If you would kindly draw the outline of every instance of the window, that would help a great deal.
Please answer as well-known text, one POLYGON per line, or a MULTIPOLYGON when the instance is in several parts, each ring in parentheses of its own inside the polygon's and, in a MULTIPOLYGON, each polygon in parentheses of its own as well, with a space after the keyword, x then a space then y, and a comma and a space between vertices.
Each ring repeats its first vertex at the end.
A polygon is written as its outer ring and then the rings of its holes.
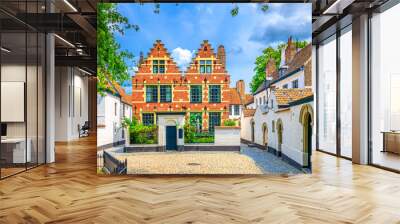
POLYGON ((220 126, 221 124, 221 116, 220 112, 209 112, 209 132, 212 132, 212 134, 215 130, 215 126, 220 126))
POLYGON ((153 60, 153 73, 158 74, 164 74, 165 72, 165 60, 153 60))
POLYGON ((210 85, 209 88, 209 102, 218 103, 220 103, 221 99, 221 93, 220 86, 218 85, 210 85))
POLYGON ((169 85, 161 85, 160 88, 160 102, 170 102, 172 101, 172 97, 171 86, 169 85))
POLYGON ((279 78, 284 76, 287 70, 286 68, 283 68, 279 69, 279 78))
POLYGON ((271 108, 275 107, 274 106, 274 102, 271 98, 271 108))
POLYGON ((319 121, 318 136, 319 147, 321 150, 336 154, 337 146, 337 119, 336 110, 337 94, 336 90, 337 82, 336 77, 337 73, 336 68, 337 47, 336 42, 336 35, 333 36, 320 44, 318 50, 318 92, 319 90, 318 98, 318 102, 317 106, 319 111, 318 116, 319 121))
POLYGON ((190 125, 194 127, 195 127, 196 131, 197 132, 201 132, 202 128, 202 113, 200 112, 191 112, 190 115, 190 125))
POLYGON ((292 83, 292 88, 298 88, 298 80, 296 79, 297 80, 293 80, 292 83))
POLYGON ((193 103, 201 103, 202 101, 202 89, 201 85, 194 85, 190 87, 190 102, 193 103))
POLYGON ((200 60, 200 73, 212 73, 212 61, 210 60, 200 60))
POLYGON ((400 102, 399 98, 400 92, 400 70, 398 56, 400 49, 398 42, 400 35, 398 31, 398 21, 400 21, 400 3, 381 13, 374 14, 371 21, 372 33, 371 59, 372 69, 370 83, 371 89, 370 106, 370 130, 372 143, 370 155, 372 160, 372 164, 374 164, 393 169, 400 170, 399 161, 400 155, 391 152, 396 152, 400 147, 398 143, 399 139, 395 134, 389 133, 393 130, 400 130, 400 102), (383 132, 390 132, 384 134, 383 132))
POLYGON ((234 115, 233 112, 234 105, 230 105, 229 109, 229 113, 230 115, 234 115))
POLYGON ((264 95, 263 100, 263 104, 266 104, 266 97, 264 95))
POLYGON ((143 125, 153 125, 154 123, 154 114, 152 113, 143 113, 142 115, 142 119, 143 125))
POLYGON ((158 90, 157 86, 153 85, 148 85, 150 86, 146 86, 146 102, 158 102, 158 90))
POLYGON ((283 89, 287 89, 288 88, 288 84, 286 84, 282 86, 283 89))
POLYGON ((238 116, 239 114, 240 116, 240 105, 234 105, 234 115, 238 116))
MULTIPOLYGON (((340 77, 339 81, 340 89, 339 95, 340 93, 340 136, 340 149, 341 155, 350 158, 352 157, 352 31, 350 30, 343 30, 340 39, 340 49, 339 53, 340 59, 340 77)), ((351 30, 351 25, 346 29, 350 28, 351 30)))
POLYGON ((115 101, 114 106, 114 115, 117 116, 117 104, 115 101))

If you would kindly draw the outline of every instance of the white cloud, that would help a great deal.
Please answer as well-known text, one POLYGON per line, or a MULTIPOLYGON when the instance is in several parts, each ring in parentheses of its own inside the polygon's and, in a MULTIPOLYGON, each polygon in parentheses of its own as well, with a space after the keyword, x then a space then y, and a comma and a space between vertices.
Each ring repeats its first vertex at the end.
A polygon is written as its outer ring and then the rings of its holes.
POLYGON ((181 69, 181 70, 185 70, 191 61, 194 53, 194 51, 189 51, 191 50, 180 48, 182 47, 178 47, 172 50, 172 56, 174 59, 174 60, 181 69))

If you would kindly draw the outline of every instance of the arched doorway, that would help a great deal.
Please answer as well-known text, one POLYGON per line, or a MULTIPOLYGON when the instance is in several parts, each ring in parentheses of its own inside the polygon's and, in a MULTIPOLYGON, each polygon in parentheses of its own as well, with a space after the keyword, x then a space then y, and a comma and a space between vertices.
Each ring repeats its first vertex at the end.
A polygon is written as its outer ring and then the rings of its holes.
POLYGON ((276 126, 277 131, 278 145, 278 150, 277 148, 278 154, 278 156, 281 156, 282 147, 283 137, 283 125, 281 119, 278 119, 277 124, 276 122, 277 128, 276 126))
POLYGON ((262 126, 263 140, 263 147, 264 145, 267 150, 268 148, 268 130, 266 122, 265 124, 264 122, 262 126))
POLYGON ((300 113, 299 122, 302 124, 303 128, 303 167, 307 168, 311 168, 311 164, 312 146, 312 136, 313 116, 313 111, 311 106, 307 104, 302 107, 300 113))
POLYGON ((255 132, 254 134, 255 129, 255 127, 254 129, 255 123, 253 119, 251 121, 251 142, 254 143, 255 139, 255 132))

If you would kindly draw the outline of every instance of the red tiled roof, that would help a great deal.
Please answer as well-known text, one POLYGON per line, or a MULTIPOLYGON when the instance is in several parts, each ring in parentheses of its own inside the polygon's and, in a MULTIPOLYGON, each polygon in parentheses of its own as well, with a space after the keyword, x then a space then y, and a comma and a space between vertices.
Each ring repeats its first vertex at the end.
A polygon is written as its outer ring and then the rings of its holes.
POLYGON ((132 106, 131 97, 130 95, 127 95, 125 91, 118 83, 115 83, 113 84, 115 88, 121 97, 121 101, 124 103, 132 106))
POLYGON ((254 102, 254 96, 253 96, 250 94, 245 94, 245 100, 244 105, 246 105, 250 104, 254 102))
POLYGON ((243 111, 244 117, 250 117, 254 116, 256 109, 244 109, 243 111))
POLYGON ((305 65, 307 61, 311 59, 312 50, 312 46, 311 43, 309 44, 296 53, 292 60, 289 62, 288 67, 286 74, 288 74, 301 67, 305 65))
POLYGON ((312 89, 310 88, 306 88, 302 89, 278 89, 274 90, 274 94, 276 98, 278 105, 287 105, 291 102, 299 100, 313 95, 312 89))
POLYGON ((239 93, 238 92, 236 88, 229 88, 229 102, 231 105, 236 104, 236 105, 238 104, 242 104, 239 93))

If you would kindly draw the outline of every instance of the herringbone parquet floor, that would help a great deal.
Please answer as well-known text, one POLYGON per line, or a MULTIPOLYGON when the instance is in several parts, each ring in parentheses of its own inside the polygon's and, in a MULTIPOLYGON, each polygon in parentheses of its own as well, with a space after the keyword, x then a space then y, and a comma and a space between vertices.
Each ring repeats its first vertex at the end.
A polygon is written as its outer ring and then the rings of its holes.
POLYGON ((332 156, 316 152, 313 157, 314 171, 312 175, 282 176, 237 176, 215 177, 199 176, 179 177, 175 176, 141 177, 101 177, 96 175, 96 151, 94 138, 86 138, 85 140, 57 146, 57 163, 40 167, 10 178, 0 181, 0 223, 158 223, 210 223, 214 224, 237 223, 370 223, 375 224, 400 223, 400 175, 367 166, 352 165, 350 161, 336 158, 332 156))

